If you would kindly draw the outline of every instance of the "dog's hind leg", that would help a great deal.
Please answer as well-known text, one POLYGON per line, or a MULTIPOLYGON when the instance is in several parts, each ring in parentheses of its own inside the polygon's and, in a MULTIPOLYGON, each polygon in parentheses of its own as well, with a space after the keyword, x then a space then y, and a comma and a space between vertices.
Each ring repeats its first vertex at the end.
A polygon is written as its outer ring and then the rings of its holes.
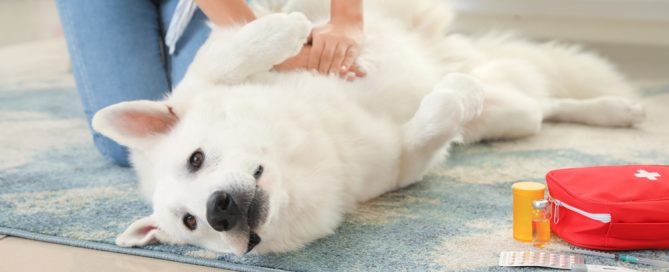
POLYGON ((464 143, 470 143, 485 140, 493 140, 510 139, 534 135, 540 131, 544 117, 541 103, 537 103, 537 99, 531 97, 520 91, 508 86, 499 86, 487 84, 486 89, 484 107, 481 115, 465 125, 462 133, 464 143))
POLYGON ((597 126, 616 127, 629 127, 641 122, 645 117, 645 113, 642 105, 625 98, 613 96, 601 96, 593 98, 583 99, 555 98, 548 99, 545 103, 545 120, 554 121, 578 123, 597 126))
POLYGON ((458 137, 463 124, 478 116, 482 108, 484 96, 482 84, 472 77, 461 74, 450 74, 438 84, 434 90, 423 98, 418 109, 413 117, 402 127, 403 145, 400 173, 398 187, 404 187, 420 180, 426 172, 441 156, 451 142, 458 137))
POLYGON ((610 96, 605 96, 586 99, 556 98, 545 97, 541 98, 531 97, 515 89, 499 86, 493 86, 487 85, 484 107, 481 115, 465 125, 462 132, 464 143, 470 143, 485 140, 502 140, 530 136, 539 132, 544 120, 552 121, 578 123, 597 126, 620 127, 628 127, 640 122, 644 119, 645 114, 641 105, 625 98, 610 96))

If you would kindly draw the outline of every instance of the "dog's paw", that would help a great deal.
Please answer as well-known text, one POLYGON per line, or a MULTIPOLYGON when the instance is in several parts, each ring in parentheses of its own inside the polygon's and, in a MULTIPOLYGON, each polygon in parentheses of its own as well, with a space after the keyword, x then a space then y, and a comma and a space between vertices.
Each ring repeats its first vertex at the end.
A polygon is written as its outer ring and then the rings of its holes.
POLYGON ((284 60, 297 54, 303 47, 306 42, 311 31, 311 23, 303 13, 294 12, 289 14, 281 13, 276 13, 260 18, 254 22, 252 28, 256 31, 251 31, 255 37, 248 37, 252 40, 261 44, 260 48, 254 48, 254 52, 260 54, 269 59, 273 60, 274 64, 278 64, 284 60))
POLYGON ((304 14, 297 12, 293 12, 288 14, 284 13, 276 13, 261 18, 263 24, 265 24, 266 29, 271 30, 265 38, 270 39, 290 41, 302 45, 306 42, 311 30, 311 23, 304 14))
POLYGON ((639 103, 621 97, 607 96, 596 98, 592 110, 596 110, 602 116, 601 121, 603 123, 598 125, 624 127, 630 127, 643 121, 646 116, 643 106, 639 103))
POLYGON ((312 27, 311 23, 303 13, 297 12, 293 12, 287 15, 286 23, 286 27, 290 29, 286 35, 286 39, 290 44, 288 52, 292 52, 291 56, 297 54, 308 41, 308 38, 311 32, 312 27))
POLYGON ((456 73, 450 73, 435 86, 435 91, 441 91, 446 93, 449 99, 459 102, 462 106, 462 122, 466 123, 479 116, 482 112, 485 98, 484 86, 480 81, 473 77, 468 75, 456 73))

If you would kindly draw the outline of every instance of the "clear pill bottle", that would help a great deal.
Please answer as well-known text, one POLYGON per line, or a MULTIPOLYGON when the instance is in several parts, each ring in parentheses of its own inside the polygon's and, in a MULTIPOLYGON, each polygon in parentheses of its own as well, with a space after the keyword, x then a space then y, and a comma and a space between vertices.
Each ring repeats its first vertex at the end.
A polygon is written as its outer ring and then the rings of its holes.
POLYGON ((538 248, 543 248, 549 241, 551 236, 550 223, 549 219, 546 213, 546 209, 548 205, 548 200, 537 200, 532 202, 533 210, 534 208, 532 223, 532 231, 533 245, 538 248))

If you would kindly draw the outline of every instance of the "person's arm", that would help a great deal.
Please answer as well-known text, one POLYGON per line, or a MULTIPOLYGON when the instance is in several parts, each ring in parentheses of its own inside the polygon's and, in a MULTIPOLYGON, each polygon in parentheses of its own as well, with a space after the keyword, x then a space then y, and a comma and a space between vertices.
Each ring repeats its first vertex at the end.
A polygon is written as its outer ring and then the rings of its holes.
MULTIPOLYGON (((340 40, 342 36, 344 37, 353 35, 353 39, 344 38, 353 42, 354 46, 349 50, 344 50, 344 46, 341 47, 342 54, 337 55, 339 58, 334 60, 335 64, 322 64, 338 68, 333 69, 332 73, 338 73, 343 77, 351 78, 350 72, 359 77, 365 74, 354 62, 358 55, 358 46, 362 37, 362 0, 332 0, 332 13, 330 25, 336 21, 335 33, 339 33, 343 31, 343 35, 335 34, 334 39, 330 39, 332 35, 326 31, 318 31, 324 35, 312 33, 312 38, 315 36, 326 38, 332 43, 340 40), (360 34, 356 34, 359 30, 360 34), (347 30, 350 28, 354 30, 347 30)), ((225 27, 245 24, 256 19, 255 16, 244 0, 195 0, 196 4, 205 14, 211 22, 220 27, 225 27)), ((285 71, 298 69, 309 68, 311 58, 317 60, 316 55, 321 56, 320 50, 317 54, 312 53, 311 46, 305 46, 298 55, 290 58, 274 68, 280 71, 285 71)), ((328 70, 322 73, 331 72, 328 70)), ((324 40, 320 38, 317 40, 324 40)))
POLYGON ((364 72, 353 65, 359 54, 359 48, 363 38, 363 5, 362 0, 331 0, 331 17, 330 22, 323 26, 312 29, 312 46, 309 58, 308 68, 312 69, 324 74, 331 73, 336 73, 344 77, 348 72, 353 72, 358 76, 364 76, 364 72))
MULTIPOLYGON (((244 0, 195 0, 198 6, 205 14, 211 22, 220 27, 225 27, 237 25, 242 25, 257 19, 244 0)), ((277 71, 287 71, 306 68, 308 63, 309 49, 305 46, 298 55, 290 58, 274 67, 277 71)))
POLYGON ((247 23, 256 19, 254 14, 244 0, 194 0, 198 6, 205 14, 211 22, 220 27, 226 27, 234 25, 242 25, 247 23))

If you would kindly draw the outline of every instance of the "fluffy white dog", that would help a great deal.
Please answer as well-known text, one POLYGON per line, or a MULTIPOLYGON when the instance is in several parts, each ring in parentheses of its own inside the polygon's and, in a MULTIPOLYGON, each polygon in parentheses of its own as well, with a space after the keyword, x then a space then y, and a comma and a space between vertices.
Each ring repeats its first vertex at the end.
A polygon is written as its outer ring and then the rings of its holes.
POLYGON ((110 106, 95 114, 92 126, 99 132, 130 148, 132 162, 138 174, 142 191, 153 204, 154 213, 133 223, 116 241, 120 246, 141 246, 152 242, 189 243, 220 252, 247 253, 281 252, 297 249, 312 241, 334 233, 344 215, 359 203, 419 181, 434 162, 441 160, 449 144, 459 139, 466 142, 527 136, 538 132, 544 119, 604 126, 630 126, 644 119, 641 107, 622 97, 631 95, 634 91, 606 61, 572 47, 552 43, 534 44, 507 36, 491 36, 475 39, 457 35, 445 35, 452 14, 442 1, 392 1, 378 5, 367 3, 364 41, 358 63, 368 70, 367 77, 352 82, 302 71, 275 73, 270 68, 300 51, 307 38, 313 22, 324 21, 328 6, 316 1, 293 2, 286 5, 283 11, 299 11, 303 13, 277 13, 262 17, 240 28, 213 31, 210 38, 198 53, 182 82, 165 101, 131 101, 110 106))

